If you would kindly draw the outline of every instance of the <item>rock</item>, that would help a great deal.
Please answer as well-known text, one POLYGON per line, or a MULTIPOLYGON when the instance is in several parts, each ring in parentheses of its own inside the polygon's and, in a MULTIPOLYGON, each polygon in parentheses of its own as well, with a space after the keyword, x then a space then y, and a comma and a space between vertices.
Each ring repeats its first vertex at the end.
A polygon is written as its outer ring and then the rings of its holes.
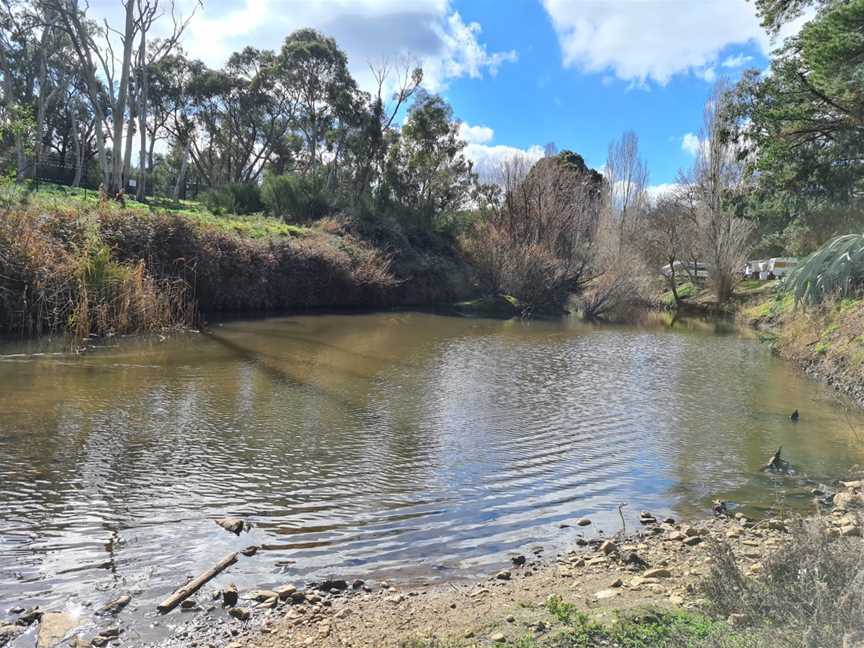
POLYGON ((864 489, 864 480, 857 480, 853 481, 841 481, 840 484, 845 488, 851 490, 859 490, 864 489))
POLYGON ((122 595, 111 601, 98 610, 97 609, 97 614, 117 614, 131 601, 131 597, 128 595, 122 595))
POLYGON ((725 501, 721 500, 714 500, 712 504, 712 511, 715 517, 724 517, 728 515, 728 511, 727 506, 725 501))
POLYGON ((527 560, 525 556, 520 554, 521 555, 512 556, 510 559, 513 565, 517 566, 521 566, 525 564, 527 560))
POLYGON ((232 583, 222 590, 221 594, 223 602, 223 605, 230 607, 236 605, 238 601, 239 596, 237 586, 232 583))
POLYGON ((749 571, 752 574, 759 574, 763 572, 764 568, 762 564, 760 563, 754 563, 754 564, 750 566, 749 571))
POLYGON ((729 615, 727 619, 727 623, 731 626, 738 627, 746 625, 746 615, 738 613, 734 613, 729 615))
POLYGON ((684 599, 682 596, 675 594, 669 596, 669 600, 672 605, 679 606, 683 605, 684 599))
POLYGON ((466 630, 463 636, 466 639, 470 639, 474 637, 475 635, 474 631, 470 630, 466 630))
POLYGON ((617 578, 610 584, 610 588, 619 588, 623 586, 623 581, 621 578, 617 578))
POLYGON ((840 535, 847 537, 861 537, 862 535, 861 528, 856 525, 847 525, 840 527, 840 535))
POLYGON ((242 519, 235 517, 227 517, 223 518, 218 518, 213 521, 226 530, 238 536, 245 528, 244 522, 242 519))
POLYGON ((340 619, 346 618, 352 614, 352 610, 346 607, 339 610, 334 616, 335 618, 340 619))
POLYGON ((643 510, 640 514, 640 523, 644 525, 651 524, 655 524, 657 521, 655 517, 651 513, 643 510))
POLYGON ((318 584, 317 589, 320 591, 329 592, 334 589, 340 591, 347 590, 349 586, 346 580, 338 579, 329 579, 318 584))
POLYGON ((272 609, 276 607, 279 601, 278 596, 274 596, 258 603, 255 607, 257 609, 272 609))
POLYGON ((18 633, 22 631, 22 626, 6 623, 4 624, 0 624, 0 645, 4 645, 12 640, 18 633))
POLYGON ((685 545, 694 546, 702 542, 702 538, 697 535, 688 537, 683 541, 685 545))
POLYGON ((583 517, 583 518, 578 519, 576 523, 579 526, 588 526, 592 524, 591 520, 583 517))
POLYGON ((16 624, 27 626, 41 619, 43 615, 43 611, 37 606, 24 611, 16 620, 16 624))
POLYGON ((506 638, 504 634, 500 632, 496 632, 498 633, 495 633, 490 636, 490 640, 494 643, 502 643, 506 641, 506 638))
POLYGON ((630 551, 625 559, 625 564, 643 567, 649 565, 636 551, 630 551))
POLYGON ((599 591, 594 594, 594 598, 597 600, 602 600, 611 598, 616 596, 620 593, 614 589, 605 589, 599 591))
POLYGON ((273 598, 279 598, 280 594, 273 590, 253 590, 244 594, 243 598, 249 600, 253 600, 257 602, 261 602, 273 598))
POLYGON ((609 555, 618 551, 618 548, 616 544, 610 540, 606 540, 600 545, 600 549, 605 555, 609 555))
POLYGON ((106 638, 115 638, 119 636, 121 632, 120 627, 112 627, 100 630, 99 636, 106 638))
POLYGON ((257 552, 259 548, 258 546, 252 545, 241 550, 240 553, 248 557, 254 556, 257 552))
POLYGON ((675 519, 671 517, 668 517, 663 520, 664 524, 673 525, 677 522, 676 521, 675 519))
POLYGON ((400 594, 396 594, 386 598, 387 602, 394 604, 399 604, 404 601, 404 597, 400 594))
POLYGON ((289 598, 297 591, 295 586, 290 584, 276 587, 274 591, 278 596, 282 600, 286 600, 289 598))
POLYGON ((767 526, 769 529, 783 532, 787 532, 787 527, 781 520, 773 519, 768 519, 767 526))
POLYGON ((57 644, 72 630, 78 625, 77 619, 68 613, 62 612, 48 612, 42 615, 39 627, 36 644, 37 648, 49 648, 57 644))
POLYGON ((672 576, 671 571, 665 568, 656 568, 654 569, 650 569, 644 572, 643 575, 644 578, 668 578, 672 576))
POLYGON ((509 623, 513 623, 515 622, 515 618, 513 615, 509 615, 506 617, 506 621, 509 623))
POLYGON ((849 509, 864 506, 864 495, 858 493, 846 492, 835 493, 833 497, 833 502, 834 506, 844 509, 849 509))
POLYGON ((190 598, 185 600, 181 602, 180 607, 186 610, 191 610, 197 606, 197 600, 190 598))
POLYGON ((669 533, 666 539, 670 541, 683 541, 686 537, 686 535, 680 531, 675 530, 669 533))
POLYGON ((230 616, 241 621, 246 621, 250 618, 251 614, 249 610, 245 608, 239 607, 234 607, 229 610, 230 616))
POLYGON ((499 580, 510 580, 511 576, 511 572, 507 570, 503 570, 496 574, 496 578, 499 580))
POLYGON ((305 601, 306 597, 305 593, 301 591, 295 591, 290 594, 291 601, 296 604, 302 603, 305 601))
POLYGON ((360 579, 356 579, 352 584, 352 589, 357 590, 357 589, 361 589, 365 585, 364 581, 360 579))

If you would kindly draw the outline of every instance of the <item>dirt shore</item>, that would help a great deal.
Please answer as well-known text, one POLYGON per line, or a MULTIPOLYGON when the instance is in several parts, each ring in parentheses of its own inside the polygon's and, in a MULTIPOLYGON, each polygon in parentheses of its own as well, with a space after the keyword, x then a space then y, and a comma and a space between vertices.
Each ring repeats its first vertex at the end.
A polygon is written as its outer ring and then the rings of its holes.
MULTIPOLYGON (((526 645, 554 634, 559 623, 548 604, 551 597, 571 604, 599 623, 613 623, 623 613, 643 613, 647 610, 698 611, 705 606, 698 585, 709 570, 718 541, 728 543, 745 574, 758 575, 770 553, 783 550, 784 542, 798 520, 765 519, 757 522, 740 515, 720 515, 692 523, 679 523, 672 519, 651 521, 626 538, 578 540, 572 551, 544 558, 542 550, 527 556, 511 556, 512 567, 484 580, 469 583, 447 584, 413 589, 381 583, 368 584, 337 582, 307 586, 303 592, 290 587, 278 592, 259 591, 242 593, 232 618, 203 614, 181 626, 162 648, 184 646, 255 648, 402 646, 427 647, 526 645)), ((838 535, 861 535, 859 518, 844 508, 864 504, 860 481, 836 496, 840 505, 825 510, 838 535)))

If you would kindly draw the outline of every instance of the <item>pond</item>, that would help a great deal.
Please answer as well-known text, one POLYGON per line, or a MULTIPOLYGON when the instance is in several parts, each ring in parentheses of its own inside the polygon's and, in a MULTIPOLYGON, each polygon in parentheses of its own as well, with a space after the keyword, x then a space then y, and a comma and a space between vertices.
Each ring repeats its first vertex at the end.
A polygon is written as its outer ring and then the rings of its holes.
POLYGON ((155 605, 169 592, 231 551, 258 544, 258 554, 243 558, 210 585, 235 582, 242 588, 304 582, 327 576, 415 581, 462 578, 493 572, 512 554, 542 543, 549 556, 579 535, 620 530, 619 503, 632 530, 641 510, 678 516, 703 515, 716 497, 757 515, 778 506, 809 510, 812 484, 839 476, 852 464, 864 461, 861 413, 847 411, 829 389, 807 378, 756 341, 731 332, 729 326, 695 321, 637 326, 592 326, 576 321, 501 321, 398 312, 371 314, 302 316, 225 322, 199 334, 105 341, 80 356, 39 343, 0 346, 0 602, 0 621, 13 604, 51 608, 99 604, 127 592, 134 601, 121 615, 130 642, 156 640, 184 615, 156 616, 155 605), (768 476, 758 470, 780 444, 799 474, 795 479, 768 476), (214 524, 214 517, 241 516, 252 528, 238 537, 214 524), (583 515, 594 522, 588 529, 573 525, 583 515), (788 419, 795 408, 802 412, 798 424, 788 419))

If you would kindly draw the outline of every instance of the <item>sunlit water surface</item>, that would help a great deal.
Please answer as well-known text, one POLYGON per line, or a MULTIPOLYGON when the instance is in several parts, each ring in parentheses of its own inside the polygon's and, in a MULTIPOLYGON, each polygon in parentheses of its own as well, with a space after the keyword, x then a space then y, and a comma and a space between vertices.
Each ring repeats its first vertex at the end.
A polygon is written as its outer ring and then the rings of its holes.
POLYGON ((262 548, 219 578, 245 587, 304 582, 322 576, 431 580, 489 573, 511 553, 544 543, 549 553, 585 530, 563 526, 585 515, 595 520, 588 534, 619 530, 618 505, 622 502, 631 525, 641 509, 686 516, 706 511, 717 496, 755 513, 777 506, 811 507, 806 483, 781 499, 778 482, 757 470, 780 444, 802 477, 827 481, 864 458, 854 431, 864 429, 861 415, 847 413, 831 392, 772 356, 766 346, 730 333, 726 326, 693 322, 668 327, 593 327, 573 321, 495 321, 410 313, 289 317, 226 323, 207 332, 160 339, 117 340, 79 356, 34 344, 0 346, 0 620, 12 604, 50 608, 101 602, 128 591, 135 601, 120 617, 128 627, 127 640, 156 638, 182 616, 176 613, 153 627, 155 602, 229 551, 255 544, 262 548), (254 525, 237 538, 213 523, 213 517, 238 515, 254 525), (796 407, 803 415, 796 425, 787 418, 796 407))

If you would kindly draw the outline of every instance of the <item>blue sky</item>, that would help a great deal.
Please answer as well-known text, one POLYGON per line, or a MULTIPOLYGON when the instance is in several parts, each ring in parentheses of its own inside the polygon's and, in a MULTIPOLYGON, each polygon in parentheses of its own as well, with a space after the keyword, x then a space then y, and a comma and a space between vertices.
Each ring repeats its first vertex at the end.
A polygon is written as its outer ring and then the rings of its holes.
MULTIPOLYGON (((678 169, 691 165, 704 101, 717 77, 737 79, 746 67, 764 68, 773 45, 761 27, 749 0, 202 0, 182 41, 189 54, 213 66, 221 65, 230 53, 247 45, 276 50, 289 32, 307 25, 334 37, 348 54, 352 71, 362 87, 371 88, 370 62, 399 59, 415 61, 424 67, 426 87, 442 94, 452 103, 455 115, 463 121, 469 155, 481 171, 516 153, 537 157, 547 142, 578 152, 595 168, 602 169, 609 141, 631 128, 638 134, 654 185, 673 183, 678 169)), ((112 21, 119 20, 117 0, 91 0, 91 11, 112 21)), ((199 0, 175 0, 183 13, 190 12, 199 0)))

